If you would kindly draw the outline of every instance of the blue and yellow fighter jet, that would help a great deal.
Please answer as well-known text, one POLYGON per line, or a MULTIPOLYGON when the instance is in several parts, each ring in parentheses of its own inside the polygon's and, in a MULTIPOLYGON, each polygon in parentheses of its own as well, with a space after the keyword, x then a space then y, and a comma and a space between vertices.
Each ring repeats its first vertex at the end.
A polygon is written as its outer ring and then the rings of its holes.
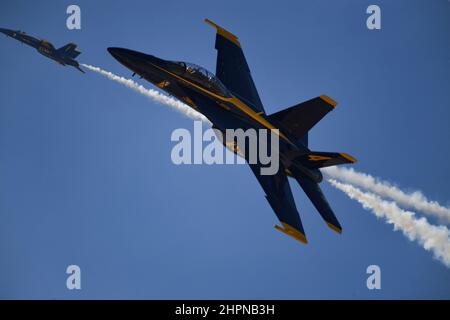
MULTIPOLYGON (((109 53, 122 64, 137 74, 206 116, 212 123, 214 128, 223 132, 227 129, 269 129, 272 135, 278 131, 279 141, 279 171, 273 175, 260 175, 261 163, 249 164, 252 170, 265 192, 267 200, 281 222, 281 226, 276 225, 275 228, 305 244, 307 240, 293 197, 287 177, 292 177, 297 181, 327 224, 333 230, 341 234, 342 228, 326 199, 319 185, 323 178, 319 168, 357 162, 354 158, 344 153, 315 152, 308 149, 308 131, 329 112, 336 106, 336 102, 324 94, 320 96, 270 115, 266 114, 255 86, 240 43, 235 35, 206 19, 206 22, 216 28, 216 40, 215 47, 218 52, 215 75, 201 67, 190 63, 164 60, 154 56, 123 48, 108 48, 109 53)), ((236 148, 230 148, 233 152, 237 152, 236 148)))
POLYGON ((22 31, 17 31, 8 29, 0 28, 0 32, 4 34, 9 37, 13 38, 34 48, 41 54, 55 61, 63 66, 69 65, 74 67, 83 73, 85 73, 80 67, 78 62, 74 59, 81 53, 77 48, 76 44, 70 43, 58 49, 55 48, 48 40, 38 39, 29 35, 22 31))

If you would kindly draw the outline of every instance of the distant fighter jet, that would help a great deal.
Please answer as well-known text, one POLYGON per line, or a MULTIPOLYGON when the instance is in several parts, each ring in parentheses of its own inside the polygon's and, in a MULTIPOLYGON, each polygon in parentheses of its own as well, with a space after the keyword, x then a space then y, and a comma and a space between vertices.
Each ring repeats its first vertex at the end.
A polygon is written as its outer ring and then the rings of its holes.
POLYGON ((64 66, 67 65, 73 66, 83 73, 86 73, 79 67, 79 63, 75 59, 81 52, 77 48, 76 44, 70 43, 56 50, 53 45, 49 42, 45 40, 40 40, 28 35, 24 32, 0 28, 0 32, 4 33, 5 35, 13 38, 32 47, 36 48, 38 52, 47 57, 54 60, 58 63, 64 66))
MULTIPOLYGON (((341 234, 342 228, 329 205, 319 185, 323 178, 319 168, 357 162, 354 158, 344 153, 319 152, 311 151, 308 147, 308 131, 336 106, 336 102, 324 94, 320 96, 270 115, 266 114, 251 76, 249 68, 237 37, 228 31, 206 19, 206 22, 216 28, 216 40, 215 47, 218 51, 216 70, 215 75, 201 67, 190 63, 164 60, 154 56, 122 48, 108 48, 109 53, 122 64, 150 82, 179 99, 204 115, 213 123, 213 127, 223 132, 227 129, 268 129, 272 135, 277 133, 272 129, 279 129, 279 146, 280 168, 275 175, 262 175, 260 169, 264 165, 260 163, 249 165, 264 190, 267 200, 283 226, 275 226, 275 228, 305 244, 307 240, 293 197, 287 177, 292 177, 297 181, 327 224, 333 230, 341 234)), ((237 154, 238 150, 235 148, 226 143, 227 147, 237 154)), ((247 155, 244 155, 248 163, 247 155)))

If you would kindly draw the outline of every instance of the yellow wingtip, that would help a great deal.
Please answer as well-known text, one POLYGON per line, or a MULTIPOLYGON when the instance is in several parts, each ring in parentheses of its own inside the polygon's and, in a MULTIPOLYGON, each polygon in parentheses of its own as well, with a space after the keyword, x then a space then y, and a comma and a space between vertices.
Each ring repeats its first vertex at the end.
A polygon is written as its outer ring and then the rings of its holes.
POLYGON ((321 95, 320 98, 332 106, 333 108, 336 107, 337 103, 336 101, 326 95, 321 95))
POLYGON ((240 43, 237 36, 228 31, 227 30, 208 19, 206 17, 204 21, 208 24, 216 28, 218 34, 229 40, 235 44, 239 47, 241 47, 240 43))
POLYGON ((331 228, 331 229, 339 234, 343 233, 342 232, 342 229, 328 222, 327 223, 328 227, 331 228))
POLYGON ((307 244, 308 242, 306 237, 303 233, 296 229, 292 227, 289 224, 282 222, 281 223, 283 227, 281 227, 277 225, 273 226, 276 227, 274 228, 292 237, 300 242, 304 244, 307 244))
POLYGON ((339 153, 341 156, 348 160, 352 163, 356 163, 358 160, 351 156, 345 153, 339 153))
POLYGON ((216 28, 219 28, 219 26, 210 20, 206 18, 203 20, 208 24, 216 28))

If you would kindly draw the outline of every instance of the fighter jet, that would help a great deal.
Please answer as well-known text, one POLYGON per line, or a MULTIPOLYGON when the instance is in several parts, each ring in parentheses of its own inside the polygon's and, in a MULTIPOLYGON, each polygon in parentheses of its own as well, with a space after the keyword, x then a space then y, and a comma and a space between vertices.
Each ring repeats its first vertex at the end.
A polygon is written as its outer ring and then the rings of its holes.
POLYGON ((0 32, 8 36, 28 45, 35 48, 41 54, 51 59, 64 66, 69 65, 74 67, 83 73, 85 73, 80 67, 78 62, 74 59, 81 53, 77 48, 76 44, 70 43, 58 49, 55 48, 49 41, 35 38, 29 35, 22 31, 15 31, 13 30, 0 28, 0 32))
MULTIPOLYGON (((282 226, 275 225, 276 229, 306 244, 307 240, 293 197, 288 179, 290 177, 296 180, 330 228, 338 233, 342 233, 342 228, 325 197, 319 185, 323 178, 320 168, 342 164, 355 163, 356 159, 345 153, 311 151, 308 147, 308 131, 328 113, 334 109, 337 103, 325 94, 269 115, 265 111, 254 83, 239 40, 234 34, 206 19, 205 21, 216 29, 216 38, 215 47, 218 51, 215 75, 198 65, 186 62, 164 60, 151 55, 123 48, 112 47, 108 49, 109 53, 122 64, 140 76, 201 113, 211 121, 214 129, 224 132, 228 129, 266 129, 272 134, 278 135, 279 143, 279 170, 274 175, 263 175, 261 171, 262 163, 251 164, 247 158, 247 153, 243 155, 264 190, 267 200, 280 221, 282 226)), ((235 153, 239 153, 239 149, 225 141, 225 145, 235 153)))

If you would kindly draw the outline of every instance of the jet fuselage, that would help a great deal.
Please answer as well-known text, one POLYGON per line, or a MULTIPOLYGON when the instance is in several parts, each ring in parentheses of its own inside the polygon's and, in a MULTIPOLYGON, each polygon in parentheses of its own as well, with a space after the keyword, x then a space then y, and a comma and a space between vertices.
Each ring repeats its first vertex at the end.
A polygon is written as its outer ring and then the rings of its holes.
POLYGON ((256 112, 249 106, 250 102, 234 94, 223 85, 214 75, 205 69, 189 63, 164 60, 151 55, 123 48, 108 48, 108 50, 115 59, 138 75, 157 86, 166 92, 182 101, 202 114, 212 122, 214 128, 223 132, 227 129, 269 129, 270 134, 277 134, 279 138, 279 156, 287 174, 291 176, 295 171, 295 176, 302 176, 317 182, 321 182, 323 178, 320 170, 307 168, 294 160, 298 156, 309 152, 308 148, 299 141, 290 136, 288 132, 272 131, 272 129, 278 129, 276 124, 271 123, 263 112, 256 112))
POLYGON ((51 59, 64 66, 69 65, 74 67, 84 73, 84 71, 79 67, 79 63, 74 59, 80 52, 76 50, 76 44, 69 44, 61 48, 57 49, 48 41, 39 39, 26 34, 25 32, 6 29, 0 28, 0 32, 7 36, 15 39, 34 48, 41 54, 46 57, 51 59))

